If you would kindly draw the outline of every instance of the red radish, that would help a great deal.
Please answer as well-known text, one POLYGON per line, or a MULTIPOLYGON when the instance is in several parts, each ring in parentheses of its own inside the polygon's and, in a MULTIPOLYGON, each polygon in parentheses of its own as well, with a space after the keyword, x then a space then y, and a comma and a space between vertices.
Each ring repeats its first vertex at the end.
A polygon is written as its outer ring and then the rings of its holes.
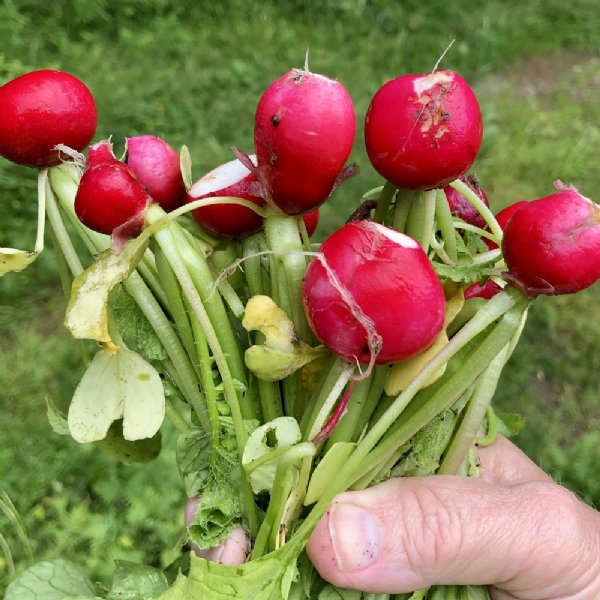
MULTIPOLYGON (((205 175, 192 186, 187 195, 187 203, 200 199, 221 196, 232 196, 247 200, 261 207, 266 203, 260 194, 260 188, 255 174, 250 172, 239 160, 235 159, 216 168, 205 175)), ((224 237, 240 238, 255 232, 261 229, 263 220, 261 216, 250 209, 240 205, 230 204, 216 204, 209 206, 198 208, 192 211, 195 220, 202 226, 208 230, 224 237)), ((256 165, 256 157, 252 154, 249 159, 256 165)))
POLYGON ((186 191, 181 172, 179 155, 172 147, 160 138, 150 135, 143 135, 126 139, 127 156, 126 161, 129 167, 146 188, 154 200, 166 211, 170 211, 182 205, 185 201, 186 191))
POLYGON ((0 87, 0 155, 15 163, 35 167, 46 167, 60 163, 59 152, 53 148, 59 144, 63 144, 77 151, 81 151, 89 142, 95 133, 97 122, 97 111, 93 96, 83 82, 68 73, 52 70, 41 70, 28 73, 14 79, 0 87))
POLYGON ((145 188, 125 163, 117 160, 111 152, 107 153, 110 148, 110 142, 104 141, 91 147, 89 164, 81 179, 75 199, 75 212, 84 225, 98 232, 110 235, 117 228, 128 223, 127 232, 130 236, 136 235, 141 228, 145 211, 152 201, 145 188))
POLYGON ((356 129, 356 120, 352 101, 346 89, 338 82, 306 70, 293 69, 271 84, 260 98, 255 115, 254 141, 258 164, 259 178, 267 194, 278 207, 286 213, 296 215, 307 213, 322 204, 330 194, 351 151, 356 129))
POLYGON ((464 295, 465 300, 473 298, 482 298, 488 300, 495 296, 498 293, 502 291, 502 287, 491 279, 487 279, 483 285, 478 282, 474 283, 465 290, 464 295))
MULTIPOLYGON (((518 209, 527 204, 527 201, 518 201, 506 207, 499 212, 495 217, 501 229, 504 230, 508 222, 518 209)), ((490 250, 498 248, 498 245, 493 241, 486 238, 482 238, 490 250)))
POLYGON ((559 191, 543 198, 528 202, 519 208, 506 224, 502 247, 508 270, 508 278, 530 296, 574 293, 590 286, 600 278, 600 206, 578 193, 576 189, 558 184, 559 191))
POLYGON ((371 321, 370 333, 380 336, 382 344, 374 362, 380 364, 391 363, 418 353, 431 345, 443 327, 445 310, 445 300, 442 286, 425 253, 417 242, 405 234, 371 221, 350 222, 332 234, 321 246, 320 253, 362 315, 358 318, 352 308, 319 260, 314 260, 308 268, 303 286, 303 298, 308 320, 317 338, 334 353, 349 361, 369 362, 371 357, 364 317, 371 321))
POLYGON ((319 219, 319 211, 320 210, 316 209, 302 216, 303 220, 306 227, 308 236, 311 237, 314 233, 318 225, 319 219))
MULTIPOLYGON (((450 186, 445 186, 444 190, 451 212, 467 223, 480 228, 486 228, 486 221, 473 205, 459 192, 450 186)), ((484 203, 489 208, 489 202, 487 196, 480 186, 476 176, 461 176, 459 179, 473 190, 476 194, 484 203)))
POLYGON ((445 186, 465 173, 474 161, 482 141, 482 115, 475 95, 465 80, 457 74, 449 70, 442 70, 423 75, 410 74, 396 78, 384 84, 374 96, 367 112, 365 123, 365 140, 368 156, 375 169, 390 182, 399 187, 411 189, 428 189, 445 186))

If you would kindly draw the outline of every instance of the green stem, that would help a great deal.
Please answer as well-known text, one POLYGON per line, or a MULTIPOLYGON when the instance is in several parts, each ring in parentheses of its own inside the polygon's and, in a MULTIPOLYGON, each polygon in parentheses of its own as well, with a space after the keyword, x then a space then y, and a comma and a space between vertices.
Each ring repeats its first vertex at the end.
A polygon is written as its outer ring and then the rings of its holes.
POLYGON ((457 253, 456 236, 450 207, 443 189, 437 189, 435 199, 435 214, 437 226, 440 231, 443 242, 443 249, 451 264, 456 264, 458 257, 457 253))
POLYGON ((416 195, 411 205, 410 211, 407 218, 406 229, 407 234, 417 240, 427 254, 434 229, 436 202, 436 190, 430 190, 416 195))
POLYGON ((400 232, 404 232, 405 230, 408 217, 415 195, 415 191, 399 188, 397 192, 392 222, 392 227, 400 232))
POLYGON ((502 230, 493 214, 480 197, 474 192, 472 188, 458 179, 448 184, 460 193, 474 206, 484 219, 490 230, 497 238, 498 240, 502 240, 503 234, 502 230))
POLYGON ((57 244, 73 276, 76 276, 83 272, 83 267, 66 228, 58 207, 57 201, 53 191, 48 183, 46 194, 46 207, 49 221, 57 244))
POLYGON ((492 407, 488 404, 486 410, 486 414, 488 422, 488 429, 486 435, 476 440, 477 445, 482 446, 488 446, 494 443, 496 439, 497 435, 497 420, 494 412, 492 407))
POLYGON ((166 398, 166 415, 180 433, 186 433, 192 429, 175 407, 173 400, 169 398, 166 398))
POLYGON ((453 218, 453 227, 456 229, 460 229, 474 233, 480 236, 480 237, 484 237, 494 242, 499 246, 501 245, 501 240, 495 235, 489 231, 480 228, 471 224, 466 223, 458 218, 453 218))
POLYGON ((299 232, 297 220, 295 217, 269 212, 264 222, 265 231, 268 248, 275 253, 275 261, 282 266, 291 308, 290 316, 293 322, 298 340, 311 344, 312 336, 306 317, 302 300, 302 284, 307 265, 303 244, 299 232))
POLYGON ((383 224, 386 219, 387 215, 393 198, 397 188, 395 185, 388 181, 387 180, 378 196, 377 206, 373 219, 373 220, 383 224))
POLYGON ((356 431, 358 423, 372 383, 371 378, 367 378, 356 383, 348 401, 348 404, 345 412, 329 437, 325 447, 325 453, 334 444, 338 442, 353 441, 357 435, 356 431))
POLYGON ((457 474, 474 442, 495 390, 508 354, 508 344, 500 352, 491 362, 479 378, 472 397, 467 406, 462 420, 449 445, 437 474, 457 474))

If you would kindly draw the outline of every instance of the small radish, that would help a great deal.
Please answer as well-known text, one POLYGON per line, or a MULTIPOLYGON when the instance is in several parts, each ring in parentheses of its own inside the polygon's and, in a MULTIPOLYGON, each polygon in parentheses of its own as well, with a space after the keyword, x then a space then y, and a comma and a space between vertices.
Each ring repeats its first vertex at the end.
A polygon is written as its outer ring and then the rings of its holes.
MULTIPOLYGON (((527 201, 518 201, 506 207, 496 214, 495 217, 501 229, 504 230, 508 222, 515 213, 520 208, 526 204, 527 204, 527 201)), ((498 248, 498 245, 493 241, 486 238, 482 238, 490 250, 498 248)))
POLYGON ((444 325, 445 303, 443 288, 425 253, 417 242, 408 236, 385 226, 371 221, 350 222, 335 232, 321 245, 320 253, 348 296, 343 297, 335 280, 318 259, 313 260, 307 271, 303 286, 303 299, 308 320, 317 338, 335 354, 349 361, 367 363, 372 359, 368 341, 374 335, 380 338, 381 346, 374 360, 379 364, 395 362, 421 352, 434 341, 444 325))
POLYGON ((14 79, 0 87, 0 155, 15 163, 35 167, 46 167, 60 163, 59 152, 53 148, 61 143, 79 152, 89 143, 95 132, 97 123, 97 111, 93 96, 83 82, 68 73, 52 70, 40 70, 28 73, 14 79))
MULTIPOLYGON (((451 212, 467 223, 480 228, 486 228, 486 221, 473 205, 459 192, 450 186, 445 186, 444 190, 451 212)), ((488 208, 489 202, 487 196, 480 186, 476 177, 472 176, 461 176, 459 179, 473 190, 488 208)))
POLYGON ((258 164, 259 178, 267 196, 285 213, 295 215, 307 213, 322 204, 331 193, 351 151, 356 129, 356 120, 352 101, 346 89, 338 82, 306 70, 293 69, 271 84, 260 98, 255 114, 254 141, 258 164))
POLYGON ((306 227, 307 233, 309 237, 312 237, 318 225, 319 219, 319 211, 320 210, 316 209, 302 216, 302 218, 306 227))
POLYGON ((88 166, 80 181, 75 200, 75 212, 82 223, 91 229, 101 233, 111 235, 115 229, 127 224, 127 235, 133 236, 140 232, 145 212, 152 200, 144 187, 126 164, 116 159, 112 153, 110 143, 104 140, 90 148, 88 166))
MULTIPOLYGON (((240 198, 254 203, 258 206, 262 206, 266 203, 260 194, 260 188, 255 174, 250 172, 239 160, 235 159, 216 168, 205 175, 193 185, 188 192, 187 197, 188 203, 196 200, 220 196, 230 196, 240 198)), ((193 216, 198 223, 208 230, 221 236, 233 238, 241 238, 261 229, 263 221, 262 217, 250 209, 240 205, 230 204, 217 204, 198 208, 192 211, 193 216)), ((249 159, 256 165, 256 157, 252 154, 249 159)))
POLYGON ((475 95, 465 80, 457 74, 449 70, 442 70, 423 75, 410 74, 393 79, 382 86, 371 101, 365 120, 365 140, 368 156, 375 169, 384 177, 396 186, 411 189, 428 189, 445 186, 465 173, 474 161, 482 141, 482 115, 475 95))
POLYGON ((508 279, 530 296, 574 293, 590 286, 600 278, 600 206, 580 194, 572 187, 565 187, 557 181, 557 192, 540 199, 531 201, 518 208, 505 226, 502 248, 508 271, 508 279))
POLYGON ((160 138, 150 135, 126 138, 126 145, 127 155, 126 162, 129 167, 146 188, 153 199, 167 212, 175 209, 183 204, 185 200, 186 192, 181 172, 179 155, 172 147, 160 138))

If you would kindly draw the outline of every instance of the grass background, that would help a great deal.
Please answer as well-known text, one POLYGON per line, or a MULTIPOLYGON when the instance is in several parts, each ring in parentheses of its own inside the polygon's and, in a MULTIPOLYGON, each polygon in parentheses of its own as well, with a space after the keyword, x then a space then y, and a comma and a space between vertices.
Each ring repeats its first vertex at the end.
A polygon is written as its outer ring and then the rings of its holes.
MULTIPOLYGON (((83 78, 97 99, 100 123, 96 140, 112 134, 118 150, 125 136, 153 133, 177 146, 189 145, 196 177, 230 157, 232 144, 251 151, 254 107, 266 85, 293 66, 301 66, 309 47, 311 69, 339 79, 351 92, 360 124, 371 97, 382 83, 400 73, 429 71, 452 39, 457 40, 442 64, 459 72, 475 85, 485 117, 484 144, 475 168, 495 210, 514 201, 547 195, 555 178, 577 185, 585 195, 598 198, 600 171, 597 166, 600 137, 600 15, 595 0, 470 1, 296 0, 283 1, 65 0, 57 4, 35 0, 0 0, 0 84, 32 68, 60 68, 83 78)), ((84 564, 94 579, 108 583, 116 557, 163 566, 177 555, 182 533, 183 490, 172 466, 173 448, 167 443, 165 451, 153 466, 114 464, 93 448, 83 447, 52 432, 45 417, 45 397, 65 407, 82 372, 79 355, 61 326, 63 300, 50 248, 31 269, 0 279, 0 486, 12 499, 29 535, 30 547, 19 537, 12 521, 0 512, 0 531, 19 571, 31 559, 63 556, 84 564)), ((533 459, 591 503, 600 506, 600 302, 600 286, 571 297, 538 299, 534 304, 526 331, 501 381, 496 400, 498 407, 524 414, 528 423, 517 441, 533 459)), ((35 235, 35 173, 0 159, 0 198, 5 211, 0 223, 0 246, 31 248, 35 235)), ((352 158, 363 168, 359 177, 347 182, 323 208, 318 237, 326 236, 355 206, 362 192, 381 183, 366 161, 360 128, 352 158)), ((0 592, 11 574, 9 555, 0 551, 0 592)))

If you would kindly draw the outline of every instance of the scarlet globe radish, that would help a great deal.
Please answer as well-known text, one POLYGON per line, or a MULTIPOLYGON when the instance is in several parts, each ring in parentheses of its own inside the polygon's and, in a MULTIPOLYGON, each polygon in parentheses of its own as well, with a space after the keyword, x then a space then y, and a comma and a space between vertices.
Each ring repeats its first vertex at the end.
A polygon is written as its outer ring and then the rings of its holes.
POLYGON ((352 148, 356 127, 356 120, 352 101, 348 92, 340 83, 327 77, 304 70, 293 69, 272 83, 260 98, 255 115, 254 142, 258 165, 259 178, 267 194, 278 207, 287 214, 298 215, 311 211, 324 202, 331 192, 352 148))
MULTIPOLYGON (((506 207, 496 214, 495 217, 501 229, 504 230, 510 218, 514 215, 516 211, 527 203, 527 201, 518 201, 506 207)), ((498 245, 493 241, 486 238, 482 238, 490 250, 498 248, 498 245)))
POLYGON ((95 231, 110 235, 117 228, 127 223, 132 227, 127 229, 130 236, 136 235, 141 228, 145 211, 152 201, 145 188, 126 164, 116 159, 112 154, 109 142, 105 141, 90 147, 88 166, 80 181, 75 200, 75 212, 82 223, 95 231))
POLYGON ((78 151, 84 149, 94 135, 97 124, 97 112, 94 99, 89 89, 77 78, 65 72, 53 70, 38 70, 17 77, 0 87, 0 155, 15 163, 35 167, 45 167, 55 165, 60 162, 59 152, 54 147, 60 143, 78 151))
MULTIPOLYGON (((255 174, 249 171, 240 160, 236 159, 216 168, 205 175, 194 184, 187 194, 187 203, 201 199, 222 196, 230 196, 240 198, 254 203, 258 206, 262 206, 266 203, 260 194, 260 188, 255 174)), ((240 205, 230 204, 216 204, 209 206, 201 207, 193 210, 192 215, 199 224, 208 230, 221 236, 233 238, 241 238, 261 229, 263 220, 261 216, 249 208, 240 205)), ((249 159, 256 165, 256 157, 252 154, 249 159)))
MULTIPOLYGON (((460 218, 467 223, 482 228, 486 228, 486 223, 483 217, 473 205, 458 191, 450 186, 445 186, 444 192, 452 213, 460 218)), ((473 190, 488 208, 489 206, 489 201, 485 193, 480 186, 476 177, 472 176, 461 176, 459 179, 473 190)))
POLYGON ((396 186, 411 189, 429 189, 444 186, 463 175, 471 166, 480 148, 483 130, 481 113, 477 99, 467 82, 459 75, 449 70, 442 70, 423 75, 410 74, 393 79, 382 86, 373 98, 367 112, 365 122, 365 140, 368 156, 375 169, 384 177, 396 186))
POLYGON ((302 218, 306 227, 307 233, 309 237, 312 237, 318 225, 319 219, 320 214, 318 209, 316 209, 302 216, 302 218))
POLYGON ((179 155, 170 145, 163 140, 153 135, 142 135, 126 139, 127 158, 126 162, 129 167, 146 188, 153 199, 167 212, 175 209, 185 202, 186 192, 181 172, 179 155))
POLYGON ((314 260, 308 268, 303 286, 303 299, 310 326, 318 339, 334 353, 349 361, 370 362, 369 334, 379 336, 382 343, 374 362, 382 364, 398 361, 422 351, 432 343, 443 327, 445 307, 444 293, 440 282, 425 253, 417 242, 408 236, 385 226, 371 221, 359 221, 346 224, 323 242, 320 251, 334 278, 319 260, 314 260), (336 278, 347 297, 342 296, 336 278))
POLYGON ((600 206, 583 196, 574 188, 560 185, 558 192, 537 200, 530 201, 519 207, 508 221, 505 227, 502 248, 508 271, 508 278, 530 296, 574 293, 590 286, 600 278, 600 206))

